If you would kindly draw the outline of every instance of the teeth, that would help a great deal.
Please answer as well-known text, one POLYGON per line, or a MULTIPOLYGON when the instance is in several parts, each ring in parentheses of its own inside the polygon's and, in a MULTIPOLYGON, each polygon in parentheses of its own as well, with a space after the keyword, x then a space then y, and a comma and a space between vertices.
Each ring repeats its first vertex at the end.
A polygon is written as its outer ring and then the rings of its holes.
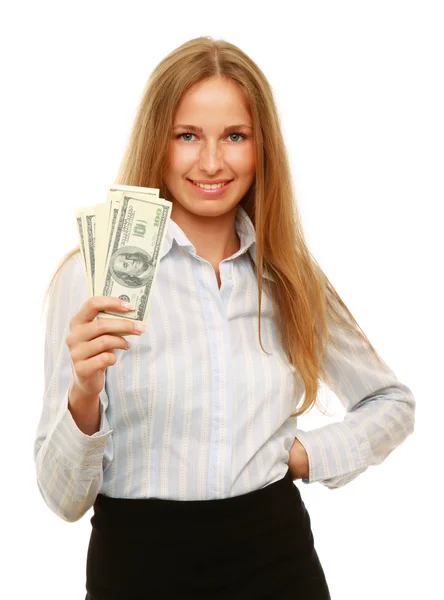
POLYGON ((220 188, 227 184, 229 182, 217 184, 201 184, 193 181, 193 183, 199 187, 210 190, 220 188))

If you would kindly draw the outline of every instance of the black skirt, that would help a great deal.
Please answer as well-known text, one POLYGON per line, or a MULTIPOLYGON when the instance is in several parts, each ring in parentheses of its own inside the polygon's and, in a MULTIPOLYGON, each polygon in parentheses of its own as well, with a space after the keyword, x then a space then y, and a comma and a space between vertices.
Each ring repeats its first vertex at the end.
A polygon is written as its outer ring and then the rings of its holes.
POLYGON ((213 600, 254 600, 258 599, 283 600, 331 600, 324 573, 315 550, 309 515, 301 498, 299 490, 288 472, 284 478, 257 491, 224 499, 197 501, 162 500, 157 498, 141 499, 112 498, 99 494, 94 504, 94 514, 91 519, 92 530, 88 550, 86 570, 86 600, 157 600, 181 598, 213 600))

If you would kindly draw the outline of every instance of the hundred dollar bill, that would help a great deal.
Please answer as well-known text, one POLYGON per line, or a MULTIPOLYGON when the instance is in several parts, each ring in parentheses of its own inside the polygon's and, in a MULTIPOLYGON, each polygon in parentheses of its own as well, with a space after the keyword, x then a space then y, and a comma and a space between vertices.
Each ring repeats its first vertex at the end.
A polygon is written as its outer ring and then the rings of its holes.
POLYGON ((85 225, 84 233, 85 237, 84 241, 85 245, 85 250, 90 286, 92 296, 96 295, 95 292, 95 282, 96 278, 95 273, 96 267, 95 252, 96 240, 95 242, 96 235, 95 231, 96 223, 96 205, 83 210, 83 217, 85 225))
POLYGON ((102 204, 95 205, 95 225, 94 248, 94 261, 95 265, 93 287, 94 291, 94 295, 98 295, 101 291, 103 284, 103 272, 105 264, 105 258, 103 249, 107 242, 107 208, 106 203, 102 204))
POLYGON ((83 208, 76 210, 76 223, 80 249, 87 280, 89 295, 100 295, 103 287, 105 266, 107 261, 109 250, 114 240, 115 227, 119 220, 121 201, 125 192, 131 192, 136 196, 143 194, 142 198, 159 198, 159 189, 115 184, 109 186, 105 203, 83 208))
POLYGON ((87 272, 85 249, 84 237, 83 226, 82 213, 82 209, 77 209, 75 214, 77 231, 82 260, 85 270, 86 274, 87 272))
MULTIPOLYGON (((109 250, 114 241, 116 224, 119 220, 121 203, 124 193, 143 194, 148 197, 159 198, 159 189, 134 186, 129 186, 113 184, 109 186, 105 204, 108 215, 106 226, 105 244, 101 244, 102 254, 101 269, 100 274, 104 277, 104 268, 108 260, 109 250), (103 255, 103 248, 107 249, 103 255)), ((103 280, 101 277, 100 284, 97 289, 103 288, 103 280)))
POLYGON ((146 195, 147 197, 158 198, 160 189, 135 186, 112 184, 108 189, 106 202, 98 208, 96 206, 96 227, 97 231, 96 236, 97 239, 96 244, 97 251, 96 256, 95 275, 96 279, 94 288, 96 292, 95 295, 99 295, 102 291, 105 271, 105 266, 108 258, 109 250, 114 239, 115 227, 119 219, 119 212, 123 196, 125 192, 129 192, 146 195))
POLYGON ((159 188, 151 188, 135 186, 130 186, 118 184, 113 184, 109 186, 108 193, 119 192, 129 192, 144 193, 153 197, 159 197, 159 188))
POLYGON ((172 203, 164 199, 137 193, 124 192, 118 212, 117 220, 104 270, 104 279, 103 288, 100 295, 118 297, 131 303, 135 306, 135 310, 124 314, 110 311, 103 311, 98 314, 97 318, 123 318, 145 322, 148 314, 151 289, 154 283, 159 261, 159 257, 171 213, 172 203))
POLYGON ((87 223, 86 216, 88 212, 89 216, 92 208, 81 208, 76 211, 76 222, 80 248, 81 249, 82 261, 84 265, 88 286, 89 295, 93 296, 93 284, 91 276, 91 261, 90 250, 91 244, 88 244, 88 233, 87 231, 89 225, 90 229, 90 235, 92 232, 90 218, 87 223))

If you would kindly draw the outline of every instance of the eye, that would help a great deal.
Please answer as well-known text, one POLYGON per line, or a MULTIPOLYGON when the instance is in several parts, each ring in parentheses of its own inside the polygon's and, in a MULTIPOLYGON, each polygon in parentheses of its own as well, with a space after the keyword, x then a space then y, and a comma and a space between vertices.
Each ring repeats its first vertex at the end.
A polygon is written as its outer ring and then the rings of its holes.
MULTIPOLYGON (((182 138, 182 136, 186 136, 189 135, 191 136, 195 134, 193 134, 188 132, 186 133, 182 133, 176 136, 177 140, 178 138, 182 138)), ((189 140, 182 140, 185 141, 191 141, 189 140)))
MULTIPOLYGON (((235 133, 228 134, 231 136, 239 136, 243 139, 246 139, 247 136, 241 133, 237 133, 239 132, 235 133)), ((240 139, 239 141, 241 141, 240 139)))
MULTIPOLYGON (((230 134, 229 133, 228 137, 233 136, 240 136, 241 140, 236 141, 233 143, 240 143, 238 142, 248 138, 247 137, 246 135, 239 132, 235 132, 230 134)), ((176 140, 180 138, 184 141, 191 141, 193 140, 185 139, 184 140, 183 136, 191 136, 195 135, 190 132, 187 132, 176 135, 176 140)))

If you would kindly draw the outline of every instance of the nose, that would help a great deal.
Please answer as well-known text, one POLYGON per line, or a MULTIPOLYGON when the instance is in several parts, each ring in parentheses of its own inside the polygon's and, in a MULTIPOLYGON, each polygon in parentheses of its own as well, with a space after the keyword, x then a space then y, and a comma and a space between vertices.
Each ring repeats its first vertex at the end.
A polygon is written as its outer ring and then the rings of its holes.
POLYGON ((199 160, 199 168, 206 172, 210 174, 214 174, 222 168, 223 164, 223 152, 216 141, 212 141, 210 140, 205 143, 202 148, 200 153, 199 160))

